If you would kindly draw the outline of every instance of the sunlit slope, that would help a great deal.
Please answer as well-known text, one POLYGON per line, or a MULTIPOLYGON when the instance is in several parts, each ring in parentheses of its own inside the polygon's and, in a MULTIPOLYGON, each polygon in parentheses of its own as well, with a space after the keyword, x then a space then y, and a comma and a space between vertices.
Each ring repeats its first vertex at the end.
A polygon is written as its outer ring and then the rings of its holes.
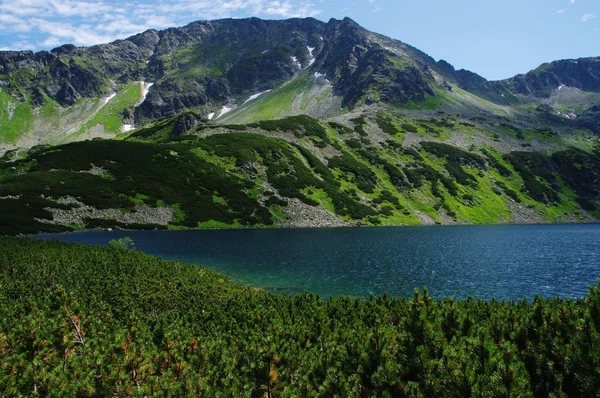
POLYGON ((248 123, 263 120, 275 119, 287 116, 306 114, 321 119, 341 113, 341 98, 333 95, 333 88, 330 82, 322 75, 305 69, 300 74, 290 81, 277 88, 261 94, 256 98, 249 100, 217 120, 220 123, 248 123))
MULTIPOLYGON (((46 144, 56 144, 97 137, 108 138, 115 137, 123 132, 124 121, 128 121, 128 115, 143 99, 142 92, 143 83, 134 82, 118 87, 116 92, 100 98, 81 98, 73 105, 64 107, 48 97, 42 107, 37 108, 32 105, 30 100, 21 103, 4 92, 0 92, 0 145, 5 149, 16 147, 27 148, 35 145, 46 144)), ((130 115, 129 120, 133 124, 130 115)))
POLYGON ((151 127, 137 130, 125 141, 89 141, 33 152, 30 157, 0 166, 0 196, 4 207, 12 209, 1 221, 5 232, 92 228, 97 227, 166 228, 269 226, 410 225, 418 224, 571 222, 594 221, 600 214, 599 158, 597 148, 588 145, 584 135, 573 149, 553 131, 529 129, 505 123, 493 129, 477 119, 463 119, 447 114, 428 120, 381 112, 343 115, 331 122, 320 122, 305 115, 242 125, 216 126, 199 122, 184 135, 178 129, 183 120, 193 120, 194 114, 167 119, 151 127), (547 153, 526 152, 534 147, 547 153))

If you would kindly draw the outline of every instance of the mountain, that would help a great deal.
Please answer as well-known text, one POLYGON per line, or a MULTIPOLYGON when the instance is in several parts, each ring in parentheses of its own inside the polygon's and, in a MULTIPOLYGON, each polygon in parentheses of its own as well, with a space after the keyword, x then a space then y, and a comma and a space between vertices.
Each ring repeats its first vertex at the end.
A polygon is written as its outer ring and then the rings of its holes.
POLYGON ((42 143, 58 143, 97 136, 106 138, 165 117, 169 117, 190 110, 208 118, 223 116, 230 108, 241 114, 236 121, 253 121, 246 114, 256 114, 256 109, 245 110, 258 98, 280 104, 275 110, 269 103, 260 110, 269 118, 305 113, 320 118, 338 115, 340 110, 378 103, 396 106, 432 101, 480 110, 497 111, 497 105, 515 105, 549 98, 559 87, 579 91, 582 96, 597 100, 600 89, 598 59, 560 61, 545 65, 527 74, 504 81, 490 82, 472 72, 454 69, 448 62, 435 60, 407 44, 367 31, 348 18, 324 23, 311 18, 270 21, 251 18, 196 22, 187 26, 160 31, 150 30, 123 40, 87 48, 64 45, 50 51, 34 52, 0 52, 0 137, 4 147, 27 147, 42 143), (456 89, 477 95, 468 98, 456 89))
POLYGON ((600 148, 585 150, 566 147, 560 137, 548 130, 522 129, 504 121, 492 130, 485 120, 460 118, 446 113, 426 120, 410 118, 402 113, 381 112, 346 115, 351 119, 322 122, 305 115, 238 125, 214 125, 191 113, 163 120, 148 128, 137 130, 125 140, 93 140, 31 150, 23 160, 0 162, 0 206, 7 210, 0 215, 0 232, 7 234, 63 231, 96 228, 123 228, 146 229, 214 227, 388 225, 480 223, 579 222, 600 219, 600 148), (550 153, 523 151, 532 147, 548 149, 550 153))
POLYGON ((366 30, 350 19, 322 22, 311 18, 269 21, 252 18, 196 22, 181 28, 145 32, 120 41, 86 48, 67 45, 43 52, 0 52, 0 170, 0 204, 11 211, 0 215, 0 229, 5 233, 67 230, 98 227, 157 228, 269 225, 311 226, 594 221, 600 216, 598 145, 600 111, 599 58, 567 60, 545 64, 527 74, 495 82, 435 59, 406 44, 366 30))

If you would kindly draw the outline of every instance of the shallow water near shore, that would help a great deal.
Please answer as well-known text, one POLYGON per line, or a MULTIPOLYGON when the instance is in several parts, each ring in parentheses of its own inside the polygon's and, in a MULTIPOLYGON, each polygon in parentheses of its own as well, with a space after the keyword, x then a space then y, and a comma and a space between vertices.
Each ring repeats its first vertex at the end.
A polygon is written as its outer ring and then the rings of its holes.
POLYGON ((589 287, 600 279, 600 223, 574 225, 519 225, 301 229, 190 230, 184 231, 96 231, 36 236, 40 239, 53 239, 106 246, 110 240, 128 236, 134 240, 136 248, 146 253, 202 265, 226 275, 233 281, 278 292, 295 294, 307 290, 325 297, 342 295, 363 296, 387 294, 396 297, 411 297, 415 288, 427 286, 432 296, 463 298, 470 296, 486 299, 517 300, 536 296, 580 298, 586 295, 589 287))

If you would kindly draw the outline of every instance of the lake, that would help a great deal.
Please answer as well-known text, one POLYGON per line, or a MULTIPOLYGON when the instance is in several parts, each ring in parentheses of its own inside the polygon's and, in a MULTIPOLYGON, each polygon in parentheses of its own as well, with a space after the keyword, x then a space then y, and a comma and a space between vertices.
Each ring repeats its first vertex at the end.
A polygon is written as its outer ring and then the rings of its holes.
POLYGON ((540 295, 546 297, 583 297, 600 276, 600 224, 576 225, 515 225, 302 229, 262 229, 171 231, 98 231, 36 236, 41 239, 54 239, 106 246, 110 240, 130 236, 139 250, 168 259, 175 259, 204 266, 227 275, 232 281, 273 291, 293 294, 308 291, 327 297, 340 295, 363 296, 386 294, 397 297, 411 297, 415 288, 427 286, 432 296, 463 298, 470 296, 488 299, 516 300, 540 295))

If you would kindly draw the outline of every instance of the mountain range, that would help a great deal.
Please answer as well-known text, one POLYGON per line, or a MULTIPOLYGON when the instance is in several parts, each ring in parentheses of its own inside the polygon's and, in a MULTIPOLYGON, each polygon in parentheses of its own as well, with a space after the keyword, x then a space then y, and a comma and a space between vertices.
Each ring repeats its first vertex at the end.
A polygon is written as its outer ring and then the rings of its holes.
POLYGON ((303 226, 596 221, 600 215, 600 146, 600 58, 555 61, 504 81, 490 81, 468 70, 457 70, 445 60, 438 61, 408 44, 365 30, 349 18, 322 22, 311 18, 268 21, 252 18, 194 22, 182 28, 150 30, 120 41, 86 48, 67 45, 41 52, 0 52, 0 175, 0 205, 9 210, 0 215, 0 232, 15 233, 95 228, 171 228, 286 225, 303 226))

